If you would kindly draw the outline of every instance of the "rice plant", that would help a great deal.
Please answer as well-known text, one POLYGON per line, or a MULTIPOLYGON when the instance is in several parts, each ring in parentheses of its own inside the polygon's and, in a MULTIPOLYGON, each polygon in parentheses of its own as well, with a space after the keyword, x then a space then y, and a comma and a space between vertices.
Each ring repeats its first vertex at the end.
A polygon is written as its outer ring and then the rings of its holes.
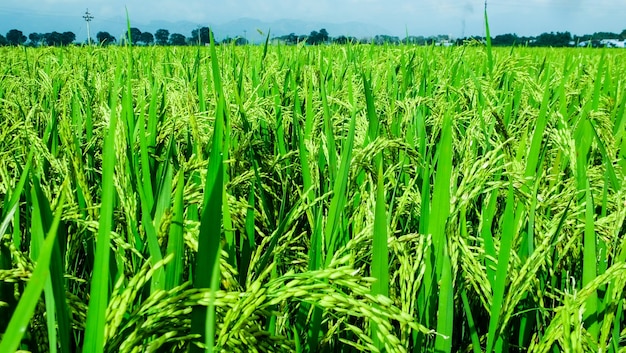
POLYGON ((208 352, 536 352, 575 351, 625 352, 626 219, 626 84, 625 53, 613 50, 516 48, 380 46, 266 46, 54 48, 0 48, 0 352, 153 352, 203 351, 208 352))

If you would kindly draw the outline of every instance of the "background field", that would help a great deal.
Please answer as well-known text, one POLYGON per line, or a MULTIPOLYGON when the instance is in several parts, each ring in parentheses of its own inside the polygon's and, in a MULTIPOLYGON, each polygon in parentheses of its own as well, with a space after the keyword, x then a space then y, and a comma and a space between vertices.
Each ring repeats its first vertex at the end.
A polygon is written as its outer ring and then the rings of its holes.
POLYGON ((36 352, 136 352, 155 351, 296 352, 384 351, 388 352, 625 351, 626 218, 626 52, 618 50, 457 47, 362 46, 230 46, 191 48, 0 48, 0 333, 0 353, 21 349, 36 352))

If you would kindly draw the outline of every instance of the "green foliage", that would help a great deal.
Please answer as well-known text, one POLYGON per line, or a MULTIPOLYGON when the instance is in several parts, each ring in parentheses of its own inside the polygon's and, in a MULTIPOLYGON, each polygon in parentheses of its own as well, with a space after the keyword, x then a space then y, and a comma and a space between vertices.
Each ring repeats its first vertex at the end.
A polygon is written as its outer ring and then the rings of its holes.
POLYGON ((6 34, 6 40, 9 45, 15 46, 20 45, 26 42, 27 38, 20 30, 14 29, 10 29, 6 34))
POLYGON ((0 65, 7 72, 0 81, 0 311, 0 350, 119 352, 159 351, 296 352, 366 351, 377 352, 496 352, 619 351, 626 340, 624 293, 626 286, 625 193, 626 112, 624 53, 568 49, 391 46, 271 46, 268 33, 265 46, 173 47, 3 48, 0 65))

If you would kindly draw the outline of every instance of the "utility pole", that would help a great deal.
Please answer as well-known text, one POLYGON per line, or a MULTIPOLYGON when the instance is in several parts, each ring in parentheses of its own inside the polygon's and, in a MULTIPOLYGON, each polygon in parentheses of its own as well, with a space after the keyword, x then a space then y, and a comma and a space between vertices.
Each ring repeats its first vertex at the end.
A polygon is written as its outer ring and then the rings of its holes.
POLYGON ((90 26, 90 22, 94 17, 89 13, 88 9, 87 9, 84 16, 83 17, 87 23, 88 40, 88 44, 91 45, 90 26))

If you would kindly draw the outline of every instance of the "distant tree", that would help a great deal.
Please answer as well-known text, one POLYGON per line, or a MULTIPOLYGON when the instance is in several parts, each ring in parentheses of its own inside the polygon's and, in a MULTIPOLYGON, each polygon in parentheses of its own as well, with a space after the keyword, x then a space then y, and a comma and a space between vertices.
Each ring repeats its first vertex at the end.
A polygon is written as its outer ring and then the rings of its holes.
POLYGON ((373 43, 377 45, 391 44, 396 45, 400 44, 400 40, 399 37, 395 36, 385 35, 376 35, 373 40, 373 43))
POLYGON ((63 32, 61 35, 61 44, 62 46, 66 46, 74 42, 76 38, 76 36, 73 32, 67 31, 69 32, 63 32))
POLYGON ((210 29, 207 27, 203 27, 198 29, 192 30, 192 33, 191 40, 193 44, 206 44, 210 42, 210 36, 209 38, 210 29))
POLYGON ((580 43, 592 40, 594 36, 587 34, 584 35, 580 36, 574 36, 573 40, 578 44, 579 43, 580 43))
POLYGON ((338 44, 347 44, 348 42, 348 38, 343 35, 342 35, 338 37, 333 39, 333 43, 338 44))
POLYGON ((322 44, 328 41, 329 37, 329 35, 326 29, 322 28, 319 32, 317 31, 312 31, 306 40, 307 44, 314 45, 322 44))
POLYGON ((7 40, 5 36, 4 38, 4 36, 0 34, 0 46, 4 46, 8 45, 8 41, 7 40))
POLYGON ((300 38, 293 33, 288 34, 290 35, 284 36, 286 37, 285 39, 287 44, 298 44, 300 38))
POLYGON ((403 43, 408 44, 421 45, 425 45, 427 40, 426 39, 424 36, 406 36, 402 41, 403 43))
POLYGON ((615 33, 611 32, 595 32, 592 36, 592 38, 596 40, 611 39, 616 39, 620 38, 620 34, 615 33))
POLYGON ((356 43, 357 41, 357 39, 353 37, 347 37, 343 35, 333 39, 333 43, 339 44, 342 45, 350 43, 356 43))
POLYGON ((54 31, 53 32, 47 33, 43 35, 45 44, 51 46, 58 46, 62 44, 62 42, 61 33, 54 31))
POLYGON ((51 45, 49 46, 56 45, 60 45, 61 43, 61 33, 60 33, 56 31, 52 31, 52 32, 45 33, 43 36, 43 41, 45 45, 51 45))
POLYGON ((167 45, 170 34, 168 30, 166 29, 158 29, 155 33, 155 37, 157 45, 167 45))
POLYGON ((66 46, 74 42, 77 36, 72 32, 65 32, 61 33, 54 31, 53 32, 42 34, 42 41, 45 45, 52 46, 66 46))
POLYGON ((286 44, 289 45, 294 45, 298 43, 300 38, 299 36, 298 36, 294 33, 290 33, 290 34, 277 37, 273 38, 282 41, 286 44))
POLYGON ((108 45, 113 44, 116 42, 116 38, 109 33, 107 32, 98 32, 96 36, 97 39, 99 44, 104 46, 108 45))
POLYGON ((154 36, 149 32, 143 32, 140 37, 142 42, 147 45, 150 45, 154 43, 154 36))
POLYGON ((27 37, 19 30, 15 29, 11 29, 6 35, 6 39, 10 45, 20 45, 27 41, 27 37))
POLYGON ((32 46, 38 46, 40 45, 42 40, 43 40, 43 34, 32 32, 34 33, 30 33, 28 37, 32 46))
POLYGON ((141 36, 142 32, 137 28, 134 27, 130 28, 130 32, 128 31, 127 31, 124 36, 126 41, 130 40, 132 43, 134 45, 141 41, 141 36))
POLYGON ((519 44, 520 42, 519 37, 515 34, 511 34, 507 33, 507 34, 498 35, 493 38, 492 41, 492 45, 495 46, 511 46, 515 44, 519 44))
POLYGON ((169 40, 169 44, 175 46, 185 46, 186 44, 186 37, 183 35, 178 33, 174 33, 170 35, 169 40))
POLYGON ((551 32, 552 33, 543 33, 537 37, 535 39, 531 44, 534 46, 561 47, 569 46, 572 39, 570 32, 559 32, 555 33, 551 32))
POLYGON ((318 39, 319 41, 319 34, 316 30, 312 31, 307 39, 307 44, 314 45, 315 45, 319 44, 318 39))
POLYGON ((322 28, 318 33, 320 43, 324 43, 328 41, 329 39, 329 35, 326 29, 324 28, 322 28))

